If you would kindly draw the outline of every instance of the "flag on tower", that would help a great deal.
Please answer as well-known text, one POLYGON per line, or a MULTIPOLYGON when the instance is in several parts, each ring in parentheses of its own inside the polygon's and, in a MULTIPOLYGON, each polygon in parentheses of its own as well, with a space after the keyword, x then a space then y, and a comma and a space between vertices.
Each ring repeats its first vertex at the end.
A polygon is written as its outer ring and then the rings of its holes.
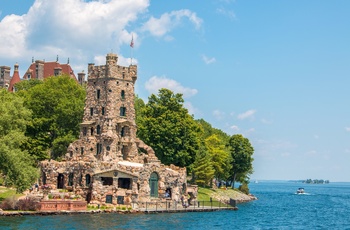
POLYGON ((131 44, 130 42, 130 47, 132 47, 133 49, 134 45, 133 36, 132 34, 131 44))

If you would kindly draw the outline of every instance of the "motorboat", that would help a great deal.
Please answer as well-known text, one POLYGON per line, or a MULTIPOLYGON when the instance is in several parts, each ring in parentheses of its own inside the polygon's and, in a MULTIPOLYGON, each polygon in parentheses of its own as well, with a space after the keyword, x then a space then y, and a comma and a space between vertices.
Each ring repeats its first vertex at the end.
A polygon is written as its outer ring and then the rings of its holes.
POLYGON ((305 193, 304 188, 298 188, 297 192, 295 193, 300 194, 304 194, 305 193))

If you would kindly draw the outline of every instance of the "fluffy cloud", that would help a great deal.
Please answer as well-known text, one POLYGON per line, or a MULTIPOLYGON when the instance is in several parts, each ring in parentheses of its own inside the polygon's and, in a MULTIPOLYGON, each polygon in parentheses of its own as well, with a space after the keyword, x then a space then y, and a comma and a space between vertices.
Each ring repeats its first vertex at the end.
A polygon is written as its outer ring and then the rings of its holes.
POLYGON ((194 95, 198 92, 196 89, 187 88, 183 86, 175 80, 164 77, 161 77, 153 76, 145 83, 145 87, 148 92, 150 93, 157 94, 160 88, 166 88, 171 90, 175 93, 179 93, 183 94, 183 97, 186 98, 190 97, 194 95))
MULTIPOLYGON (((190 22, 194 25, 196 29, 200 28, 202 23, 202 19, 198 17, 197 17, 196 13, 190 11, 190 10, 185 9, 183 10, 173 11, 169 13, 164 13, 159 19, 152 17, 143 25, 142 30, 144 31, 148 31, 151 35, 159 37, 161 37, 165 35, 174 28, 179 25, 183 17, 184 18, 188 18, 190 22)), ((169 40, 169 37, 167 37, 167 40, 169 40)))
MULTIPOLYGON (((75 0, 62 0, 58 1, 44 0, 36 0, 27 13, 22 15, 7 15, 0 22, 0 63, 7 65, 11 65, 17 61, 20 65, 20 73, 25 72, 24 67, 29 65, 32 57, 36 60, 44 60, 51 61, 55 60, 57 55, 62 59, 66 60, 70 57, 72 68, 78 71, 86 68, 87 64, 93 60, 99 62, 102 58, 105 63, 105 57, 101 58, 100 55, 110 51, 119 53, 121 46, 130 44, 132 33, 135 41, 139 36, 132 31, 128 31, 127 28, 138 20, 145 20, 139 16, 146 12, 149 6, 149 0, 136 0, 132 1, 124 0, 96 0, 91 1, 75 0)), ((120 60, 130 64, 130 59, 120 57, 120 60)), ((134 59, 133 64, 138 63, 134 59)), ((139 43, 135 42, 137 48, 139 43)))
POLYGON ((254 118, 254 114, 256 113, 256 110, 249 110, 245 112, 238 115, 237 118, 240 120, 244 120, 250 118, 254 118))
POLYGON ((210 58, 209 59, 206 55, 202 55, 202 60, 207 64, 211 64, 217 61, 216 60, 214 57, 210 58))

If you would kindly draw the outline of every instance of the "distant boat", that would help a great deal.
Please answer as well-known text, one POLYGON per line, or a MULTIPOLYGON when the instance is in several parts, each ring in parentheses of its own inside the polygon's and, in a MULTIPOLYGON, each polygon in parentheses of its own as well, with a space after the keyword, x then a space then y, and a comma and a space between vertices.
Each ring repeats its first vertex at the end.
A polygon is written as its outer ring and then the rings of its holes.
POLYGON ((300 194, 304 194, 305 193, 304 188, 298 188, 297 192, 295 193, 300 194))
POLYGON ((257 181, 256 179, 254 183, 258 183, 258 179, 257 181))

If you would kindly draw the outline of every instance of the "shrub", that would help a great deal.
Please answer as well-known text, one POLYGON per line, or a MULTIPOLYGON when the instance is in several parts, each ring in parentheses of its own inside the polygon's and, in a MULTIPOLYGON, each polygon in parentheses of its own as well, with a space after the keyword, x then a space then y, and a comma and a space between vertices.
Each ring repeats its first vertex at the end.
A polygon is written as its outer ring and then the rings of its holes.
POLYGON ((240 190, 238 191, 240 191, 248 195, 249 195, 249 191, 248 184, 246 183, 244 183, 240 185, 238 189, 240 190))
POLYGON ((1 205, 0 203, 0 208, 4 210, 14 210, 16 209, 16 205, 18 200, 15 196, 10 196, 12 197, 9 197, 2 201, 1 205))
POLYGON ((19 200, 18 201, 16 205, 16 209, 24 211, 33 211, 37 210, 39 200, 31 197, 27 197, 27 198, 19 200))

